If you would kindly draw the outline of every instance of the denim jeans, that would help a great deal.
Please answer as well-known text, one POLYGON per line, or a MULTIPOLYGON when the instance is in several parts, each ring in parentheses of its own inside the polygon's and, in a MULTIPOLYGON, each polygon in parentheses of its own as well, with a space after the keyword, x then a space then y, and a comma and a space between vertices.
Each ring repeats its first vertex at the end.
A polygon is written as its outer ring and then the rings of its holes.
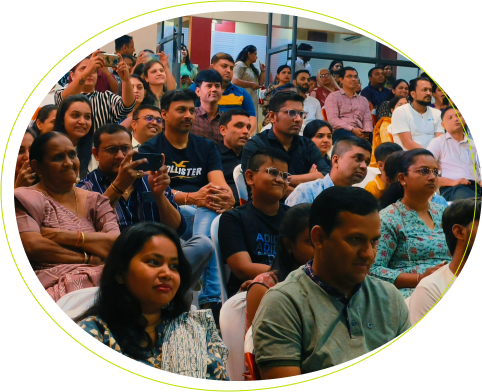
MULTIPOLYGON (((219 215, 215 212, 203 207, 198 208, 194 206, 180 206, 181 212, 187 223, 186 233, 192 232, 193 237, 194 236, 202 235, 208 237, 211 241, 211 227, 212 221, 219 215)), ((201 278, 202 282, 202 289, 197 300, 200 306, 206 303, 217 303, 221 302, 221 290, 218 267, 215 253, 213 252, 203 273, 201 278)))

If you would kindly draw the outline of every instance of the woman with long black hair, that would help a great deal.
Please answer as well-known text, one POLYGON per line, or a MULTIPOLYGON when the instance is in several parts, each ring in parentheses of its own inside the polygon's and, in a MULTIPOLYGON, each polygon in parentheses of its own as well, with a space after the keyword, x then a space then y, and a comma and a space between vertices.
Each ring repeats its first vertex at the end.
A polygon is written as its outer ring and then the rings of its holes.
POLYGON ((101 278, 99 290, 94 303, 87 311, 76 319, 78 325, 97 339, 117 351, 147 365, 173 373, 193 377, 217 380, 228 380, 226 366, 228 353, 224 344, 219 336, 210 310, 190 311, 183 298, 190 286, 191 267, 182 250, 179 238, 172 230, 163 225, 145 222, 126 228, 114 244, 105 264, 101 278))
POLYGON ((181 67, 180 71, 181 81, 181 89, 187 89, 193 82, 199 72, 198 65, 192 63, 189 56, 189 52, 186 46, 183 43, 181 46, 181 67))
POLYGON ((233 71, 233 78, 232 83, 240 87, 245 88, 252 98, 255 108, 256 114, 257 116, 259 98, 258 97, 257 90, 264 85, 266 78, 266 69, 265 65, 260 63, 260 70, 254 66, 258 58, 257 53, 257 48, 253 45, 248 45, 238 54, 233 71))
POLYGON ((80 161, 79 179, 83 178, 90 172, 96 169, 98 165, 92 154, 93 138, 94 132, 92 110, 91 102, 86 96, 82 94, 72 95, 63 100, 59 107, 54 126, 54 131, 64 134, 69 138, 77 151, 77 155, 80 161))

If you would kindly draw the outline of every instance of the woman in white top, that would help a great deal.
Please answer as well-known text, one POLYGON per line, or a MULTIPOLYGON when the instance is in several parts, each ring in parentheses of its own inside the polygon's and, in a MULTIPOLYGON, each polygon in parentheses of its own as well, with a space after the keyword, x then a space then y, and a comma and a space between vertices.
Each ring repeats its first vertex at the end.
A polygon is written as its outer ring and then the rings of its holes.
POLYGON ((255 108, 256 116, 258 111, 258 100, 259 102, 257 91, 265 83, 266 75, 266 69, 265 65, 260 63, 260 70, 255 67, 254 64, 257 60, 257 48, 253 45, 248 45, 237 56, 233 72, 233 78, 232 83, 240 87, 245 88, 252 98, 255 108))

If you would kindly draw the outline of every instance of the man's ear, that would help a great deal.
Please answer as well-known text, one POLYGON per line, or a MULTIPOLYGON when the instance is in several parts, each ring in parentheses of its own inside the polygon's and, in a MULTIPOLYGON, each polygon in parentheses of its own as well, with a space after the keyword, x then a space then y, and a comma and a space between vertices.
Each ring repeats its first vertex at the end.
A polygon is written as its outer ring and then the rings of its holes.
POLYGON ((219 130, 222 136, 225 137, 227 132, 226 132, 227 130, 226 126, 222 125, 220 125, 219 130))
POLYGON ((92 153, 94 156, 97 162, 99 161, 99 150, 97 148, 93 147, 92 149, 92 153))
POLYGON ((340 157, 337 155, 332 155, 332 159, 331 157, 332 163, 332 167, 336 167, 337 169, 340 157))
POLYGON ((163 120, 166 120, 167 115, 167 111, 164 109, 162 109, 161 112, 161 116, 163 120))
POLYGON ((311 241, 315 249, 321 249, 323 243, 327 237, 324 231, 321 227, 317 225, 312 228, 310 235, 311 241))
POLYGON ((382 172, 384 171, 384 162, 380 161, 377 161, 377 165, 379 170, 382 172))
POLYGON ((249 169, 245 171, 245 179, 248 186, 252 187, 253 183, 254 183, 253 178, 255 174, 256 173, 249 169))
POLYGON ((196 87, 196 90, 195 91, 198 97, 200 97, 200 87, 196 87))
POLYGON ((276 113, 272 111, 269 112, 269 117, 270 123, 275 123, 276 121, 276 113))

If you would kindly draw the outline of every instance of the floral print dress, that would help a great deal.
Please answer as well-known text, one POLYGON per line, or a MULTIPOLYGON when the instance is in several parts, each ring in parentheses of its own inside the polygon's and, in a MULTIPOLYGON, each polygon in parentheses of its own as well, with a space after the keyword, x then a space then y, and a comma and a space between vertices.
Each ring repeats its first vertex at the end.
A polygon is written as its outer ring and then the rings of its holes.
MULTIPOLYGON (((211 310, 198 310, 184 313, 173 320, 163 321, 158 325, 158 340, 153 350, 145 352, 145 356, 138 361, 147 365, 173 373, 186 376, 215 380, 229 380, 226 368, 228 352, 216 329, 211 310)), ((78 322, 79 326, 98 340, 116 351, 125 355, 106 323, 98 317, 92 316, 78 322)))
MULTIPOLYGON (((419 217, 418 212, 408 209, 400 200, 380 211, 381 225, 381 236, 376 258, 369 274, 386 281, 393 283, 401 273, 424 273, 426 269, 432 267, 445 261, 449 262, 451 260, 442 227, 442 217, 445 206, 429 202, 429 212, 435 225, 434 231, 430 229, 419 217)), ((404 288, 399 290, 405 298, 409 297, 414 289, 404 288)))

